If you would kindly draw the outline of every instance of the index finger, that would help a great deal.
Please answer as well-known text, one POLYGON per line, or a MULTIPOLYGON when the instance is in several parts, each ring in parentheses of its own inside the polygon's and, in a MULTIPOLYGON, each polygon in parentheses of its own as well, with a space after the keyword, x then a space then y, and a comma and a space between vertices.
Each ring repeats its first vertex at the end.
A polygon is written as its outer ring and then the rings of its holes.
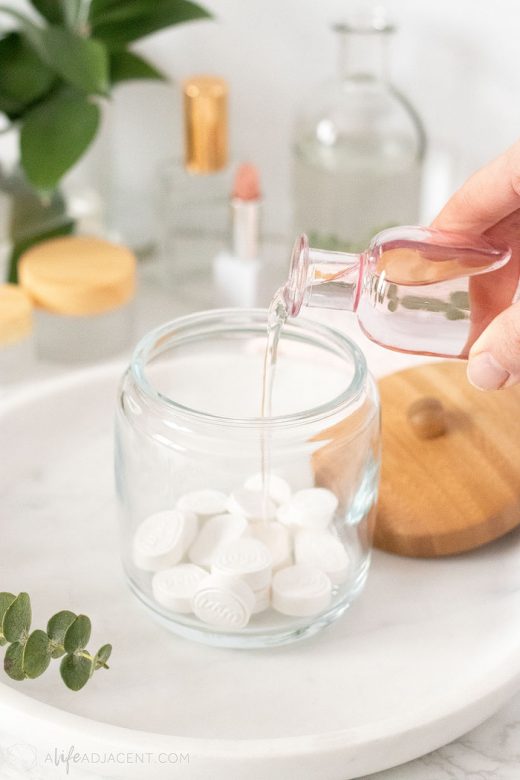
POLYGON ((474 173, 450 199, 432 223, 435 228, 463 232, 483 232, 520 207, 520 141, 519 141, 494 160, 474 173))

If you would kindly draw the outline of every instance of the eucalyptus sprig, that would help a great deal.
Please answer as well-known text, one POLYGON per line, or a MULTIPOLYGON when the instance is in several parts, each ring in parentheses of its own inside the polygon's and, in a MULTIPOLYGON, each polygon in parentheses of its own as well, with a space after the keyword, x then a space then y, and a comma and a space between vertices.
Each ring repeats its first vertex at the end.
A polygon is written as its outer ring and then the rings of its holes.
POLYGON ((8 676, 15 680, 33 679, 43 674, 49 666, 52 659, 61 658, 60 673, 65 685, 74 692, 82 689, 97 669, 109 669, 107 662, 111 654, 112 648, 110 644, 104 644, 94 656, 85 649, 91 634, 91 621, 87 616, 64 610, 57 613, 50 618, 46 631, 39 629, 31 630, 32 612, 29 594, 23 592, 17 595, 7 592, 0 592, 0 645, 8 645, 4 659, 4 669, 8 676))

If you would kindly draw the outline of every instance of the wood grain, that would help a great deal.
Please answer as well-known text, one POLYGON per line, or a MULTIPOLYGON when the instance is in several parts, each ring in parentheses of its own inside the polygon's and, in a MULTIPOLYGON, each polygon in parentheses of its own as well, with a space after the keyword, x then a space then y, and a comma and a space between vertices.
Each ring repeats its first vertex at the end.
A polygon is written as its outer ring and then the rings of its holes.
POLYGON ((520 524, 520 386, 486 394, 475 389, 466 380, 466 364, 461 362, 444 362, 407 369, 384 378, 379 383, 382 406, 382 430, 383 458, 380 496, 374 543, 381 549, 407 556, 420 557, 446 556, 476 548, 501 536, 520 524), (423 397, 435 397, 443 403, 447 416, 447 432, 436 438, 426 439, 418 437, 406 418, 409 405, 423 397))

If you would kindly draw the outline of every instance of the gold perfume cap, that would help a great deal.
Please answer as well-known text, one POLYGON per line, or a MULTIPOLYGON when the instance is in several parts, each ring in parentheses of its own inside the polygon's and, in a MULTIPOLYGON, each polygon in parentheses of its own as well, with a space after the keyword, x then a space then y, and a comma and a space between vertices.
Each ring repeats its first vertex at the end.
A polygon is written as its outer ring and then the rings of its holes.
POLYGON ((217 171, 225 167, 228 161, 228 86, 225 80, 210 76, 198 76, 187 79, 183 85, 185 136, 185 166, 189 172, 204 174, 217 171))

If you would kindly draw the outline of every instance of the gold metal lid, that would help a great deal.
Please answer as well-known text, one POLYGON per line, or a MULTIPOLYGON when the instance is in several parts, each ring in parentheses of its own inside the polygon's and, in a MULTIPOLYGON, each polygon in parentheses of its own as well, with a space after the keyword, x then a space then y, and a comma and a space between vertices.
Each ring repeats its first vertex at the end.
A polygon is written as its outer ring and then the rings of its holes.
POLYGON ((13 284, 0 284, 0 346, 6 346, 20 341, 28 336, 32 330, 32 304, 30 298, 22 288, 13 284))
POLYGON ((38 308, 59 314, 77 316, 93 315, 113 310, 127 303, 135 294, 136 261, 131 251, 125 247, 99 238, 83 236, 69 236, 45 241, 29 249, 20 259, 19 268, 20 283, 38 308))
POLYGON ((185 136, 185 166, 189 172, 202 174, 214 172, 224 168, 228 161, 228 86, 225 80, 211 76, 196 76, 186 80, 183 86, 185 136))

